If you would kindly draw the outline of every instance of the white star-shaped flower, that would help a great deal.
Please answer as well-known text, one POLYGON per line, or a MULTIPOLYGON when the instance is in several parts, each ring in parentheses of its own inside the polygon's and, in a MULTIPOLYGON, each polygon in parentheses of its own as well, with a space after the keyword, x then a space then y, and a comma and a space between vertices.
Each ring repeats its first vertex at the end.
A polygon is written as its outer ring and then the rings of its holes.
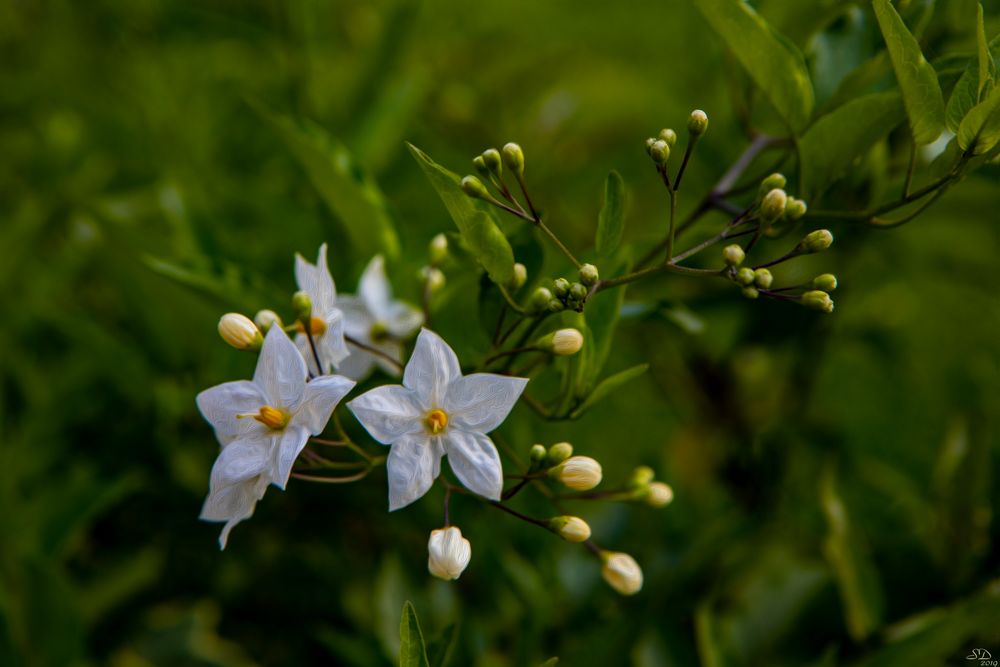
POLYGON ((388 385, 372 389, 349 403, 348 407, 377 441, 392 446, 387 460, 390 511, 406 506, 425 494, 440 472, 440 459, 447 454, 452 470, 461 483, 473 492, 492 500, 499 500, 503 482, 502 469, 495 445, 485 434, 497 428, 506 417, 524 389, 527 379, 480 373, 463 376, 455 352, 436 334, 424 328, 419 334, 413 354, 405 368, 402 385, 388 385))
MULTIPOLYGON (((337 306, 337 295, 335 285, 329 270, 327 260, 327 244, 320 246, 316 265, 311 264, 298 253, 295 258, 295 274, 299 289, 307 293, 312 301, 312 318, 310 327, 317 352, 324 367, 320 369, 320 374, 327 373, 350 354, 344 339, 344 319, 342 311, 337 306)), ((296 344, 304 357, 311 365, 314 357, 307 337, 304 332, 296 335, 296 344)))
POLYGON ((200 516, 204 520, 226 522, 220 537, 220 546, 224 548, 230 531, 236 524, 252 515, 256 504, 270 483, 285 489, 293 464, 311 436, 321 433, 337 404, 356 384, 341 376, 321 376, 306 383, 307 369, 302 356, 280 326, 272 326, 265 339, 252 381, 227 382, 201 392, 196 399, 201 413, 213 427, 222 449, 212 469, 209 493, 200 516))
MULTIPOLYGON (((357 296, 341 295, 337 304, 345 316, 344 329, 346 335, 396 360, 401 360, 402 347, 401 340, 408 338, 419 328, 423 321, 423 314, 411 305, 392 299, 391 286, 386 275, 383 257, 379 254, 370 261, 360 279, 357 296)), ((376 364, 390 375, 398 375, 398 368, 383 357, 354 346, 347 344, 351 354, 338 365, 338 372, 352 379, 361 380, 369 375, 376 364)))

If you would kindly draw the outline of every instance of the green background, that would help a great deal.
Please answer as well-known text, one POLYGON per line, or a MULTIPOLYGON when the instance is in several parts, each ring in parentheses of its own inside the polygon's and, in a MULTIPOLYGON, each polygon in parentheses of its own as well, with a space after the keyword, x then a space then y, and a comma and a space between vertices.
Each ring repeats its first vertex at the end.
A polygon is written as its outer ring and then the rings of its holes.
MULTIPOLYGON (((458 623, 452 665, 534 665, 553 655, 567 665, 960 665, 975 646, 1000 652, 997 416, 1000 306, 997 296, 1000 192, 996 165, 977 170, 914 224, 890 232, 834 223, 835 248, 774 271, 782 283, 833 270, 841 282, 832 316, 770 301, 746 301, 730 286, 669 275, 629 289, 607 373, 649 361, 651 370, 574 423, 545 423, 521 405, 496 436, 523 456, 531 444, 567 440, 602 463, 610 487, 640 464, 651 464, 677 495, 668 508, 581 503, 571 508, 589 521, 600 545, 633 553, 646 573, 642 593, 622 599, 601 582, 596 561, 584 550, 460 496, 451 514, 473 545, 473 561, 458 583, 437 582, 426 573, 426 536, 442 524, 440 487, 413 507, 388 515, 383 471, 354 486, 292 484, 285 494, 272 489, 219 553, 216 525, 197 521, 217 443, 193 404, 198 390, 252 373, 253 359, 221 344, 214 328, 222 311, 288 310, 294 251, 310 256, 326 240, 340 291, 352 292, 367 260, 344 229, 360 220, 328 207, 303 166, 259 109, 315 122, 341 141, 380 187, 401 240, 402 254, 389 268, 398 294, 416 302, 429 238, 454 226, 403 144, 407 139, 459 174, 482 149, 516 139, 525 149, 532 191, 563 240, 588 255, 608 169, 618 169, 628 186, 626 242, 642 249, 662 237, 667 199, 642 149, 644 138, 702 108, 712 119, 681 188, 681 212, 690 208, 746 146, 737 111, 748 101, 739 66, 688 2, 269 2, 8 2, 0 7, 0 665, 393 665, 403 600, 413 600, 429 640, 458 623)), ((820 107, 844 75, 881 48, 881 37, 866 4, 771 2, 756 3, 807 54, 820 107), (814 36, 816 17, 830 17, 827 35, 814 36)), ((456 262, 436 319, 467 365, 477 361, 476 276, 456 262)), ((975 2, 939 2, 923 42, 929 60, 974 52, 975 2)), ((906 163, 905 126, 873 150, 823 206, 861 209, 877 162, 906 163)), ((540 516, 551 509, 527 493, 517 507, 540 516)), ((567 275, 568 266, 550 252, 543 276, 567 275)), ((1000 30, 996 3, 986 3, 988 36, 1000 30)))

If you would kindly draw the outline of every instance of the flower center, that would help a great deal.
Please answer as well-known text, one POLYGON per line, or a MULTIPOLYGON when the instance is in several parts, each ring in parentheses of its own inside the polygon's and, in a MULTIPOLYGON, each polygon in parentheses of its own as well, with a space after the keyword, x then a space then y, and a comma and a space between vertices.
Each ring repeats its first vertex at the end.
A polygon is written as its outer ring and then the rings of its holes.
POLYGON ((372 324, 369 335, 373 342, 381 342, 389 337, 389 332, 385 324, 379 321, 377 321, 372 324))
POLYGON ((447 413, 439 409, 434 409, 427 414, 425 418, 425 427, 433 434, 437 434, 445 429, 449 421, 447 413))
POLYGON ((260 408, 258 413, 250 415, 256 420, 273 430, 283 430, 290 420, 290 414, 285 410, 267 405, 260 408))
MULTIPOLYGON (((315 336, 320 336, 324 334, 327 328, 325 321, 318 317, 314 316, 310 318, 310 333, 315 336)), ((301 321, 296 324, 298 331, 305 333, 305 328, 301 321)))

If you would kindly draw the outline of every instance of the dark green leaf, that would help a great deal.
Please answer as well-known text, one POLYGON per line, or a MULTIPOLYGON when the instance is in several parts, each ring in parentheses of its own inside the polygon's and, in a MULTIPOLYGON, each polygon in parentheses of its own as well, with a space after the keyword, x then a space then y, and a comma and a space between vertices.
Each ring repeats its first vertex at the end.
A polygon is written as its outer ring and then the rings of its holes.
POLYGON ((757 85, 763 90, 774 107, 796 134, 808 124, 814 101, 813 89, 804 59, 800 51, 787 39, 775 31, 747 4, 738 0, 698 0, 694 4, 735 55, 757 85))
POLYGON ((985 36, 981 13, 978 31, 979 39, 977 58, 971 59, 952 91, 946 110, 946 124, 953 133, 958 133, 962 120, 980 102, 987 98, 992 89, 996 71, 993 53, 1000 48, 1000 39, 995 39, 989 44, 985 44, 985 36))
POLYGON ((400 667, 430 667, 423 638, 419 625, 414 607, 410 601, 406 601, 403 607, 400 625, 400 658, 399 663, 400 667))
POLYGON ((596 252, 603 257, 610 257, 618 247, 621 241, 624 229, 624 209, 625 197, 624 184, 620 175, 615 171, 610 171, 605 184, 604 203, 599 215, 596 239, 596 252))
POLYGON ((971 109, 961 122, 957 135, 958 144, 964 151, 970 151, 974 155, 980 155, 990 151, 1000 140, 1000 88, 994 88, 986 99, 971 109))
POLYGON ((988 82, 992 82, 995 75, 995 65, 986 38, 983 8, 980 2, 977 8, 977 56, 978 74, 977 97, 981 100, 985 87, 988 82))
POLYGON ((455 623, 448 626, 439 637, 429 643, 428 648, 429 664, 433 667, 446 667, 450 662, 455 650, 459 633, 459 625, 455 623))
POLYGON ((873 0, 874 9, 899 83, 915 144, 924 145, 935 141, 943 131, 945 118, 943 97, 934 67, 925 59, 918 43, 894 8, 888 0, 873 0))
POLYGON ((640 364, 610 376, 601 381, 585 400, 575 409, 571 415, 574 419, 579 417, 595 404, 612 393, 621 386, 645 372, 648 368, 650 364, 640 364))
POLYGON ((802 191, 806 197, 814 197, 842 175, 854 161, 901 122, 903 118, 903 105, 897 91, 867 95, 851 101, 818 119, 798 143, 802 178, 802 191))
POLYGON ((489 206, 483 202, 471 198, 462 191, 459 176, 436 163, 422 151, 411 144, 406 144, 437 192, 460 231, 469 249, 490 275, 491 279, 500 284, 508 283, 513 274, 514 257, 510 244, 499 228, 489 206))

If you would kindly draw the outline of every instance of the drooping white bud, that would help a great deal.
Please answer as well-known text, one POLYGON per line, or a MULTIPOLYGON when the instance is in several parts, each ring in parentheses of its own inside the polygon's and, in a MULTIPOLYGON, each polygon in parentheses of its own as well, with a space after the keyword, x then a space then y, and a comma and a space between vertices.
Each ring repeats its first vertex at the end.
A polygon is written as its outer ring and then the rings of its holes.
POLYGON ((460 529, 454 526, 445 528, 432 530, 428 544, 428 570, 433 576, 446 580, 455 580, 460 576, 470 562, 471 556, 471 543, 463 537, 460 529))
POLYGON ((220 318, 218 329, 220 335, 226 343, 239 350, 259 350, 263 343, 263 337, 257 326, 247 317, 238 313, 227 313, 220 318))
POLYGON ((549 520, 549 526, 551 530, 567 541, 576 543, 583 542, 590 538, 591 534, 591 529, 587 522, 578 517, 572 516, 559 516, 549 520))
POLYGON ((649 485, 647 493, 644 499, 647 505, 657 508, 663 507, 672 502, 674 495, 670 486, 662 482, 653 482, 649 485))
POLYGON ((632 595, 641 590, 643 582, 643 574, 640 567, 633 557, 625 553, 603 551, 601 557, 603 562, 602 569, 602 575, 606 582, 619 593, 623 595, 632 595))

